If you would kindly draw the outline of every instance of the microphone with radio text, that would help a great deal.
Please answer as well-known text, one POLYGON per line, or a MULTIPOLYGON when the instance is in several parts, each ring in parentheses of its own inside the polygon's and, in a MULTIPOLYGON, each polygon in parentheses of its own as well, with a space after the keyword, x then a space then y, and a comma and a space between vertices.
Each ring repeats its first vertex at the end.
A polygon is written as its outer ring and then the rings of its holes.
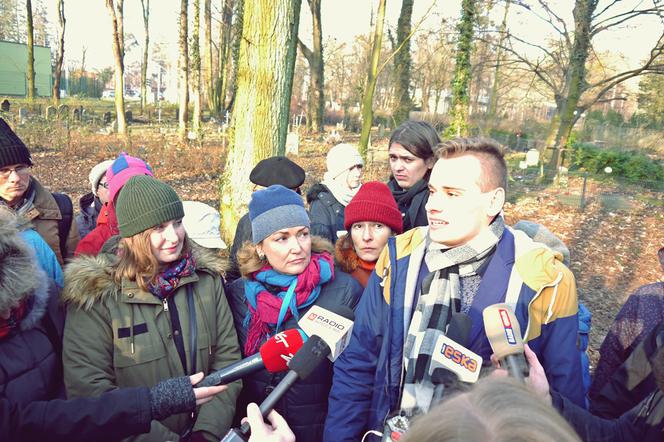
MULTIPOLYGON (((277 403, 293 385, 298 379, 306 379, 322 362, 330 353, 331 349, 323 339, 315 335, 309 338, 291 360, 289 363, 289 371, 279 383, 259 406, 263 419, 267 416, 277 403)), ((244 422, 240 428, 233 428, 223 437, 222 442, 236 442, 248 440, 251 430, 248 423, 244 422)))
POLYGON ((195 386, 198 387, 205 387, 231 383, 245 376, 258 371, 264 368, 271 373, 276 373, 288 370, 288 362, 298 351, 303 345, 308 338, 306 334, 298 329, 290 329, 276 334, 268 339, 260 348, 258 353, 234 363, 224 368, 211 373, 195 386))
POLYGON ((511 306, 505 303, 491 305, 485 308, 483 312, 484 325, 486 334, 494 354, 504 368, 506 368, 510 376, 523 381, 528 375, 528 365, 525 358, 523 342, 519 323, 511 306))
POLYGON ((334 311, 329 310, 314 304, 298 322, 298 326, 309 336, 315 335, 319 337, 328 344, 331 350, 328 357, 333 363, 347 346, 351 338, 354 318, 354 314, 353 310, 346 306, 337 306, 334 311))

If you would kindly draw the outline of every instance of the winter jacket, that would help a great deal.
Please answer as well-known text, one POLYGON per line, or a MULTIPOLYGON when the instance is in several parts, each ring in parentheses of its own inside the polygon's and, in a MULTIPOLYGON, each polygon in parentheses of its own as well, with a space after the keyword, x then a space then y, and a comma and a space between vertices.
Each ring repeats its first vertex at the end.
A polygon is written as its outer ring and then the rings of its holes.
POLYGON ((642 341, 647 336, 657 327, 664 317, 664 282, 657 282, 639 287, 627 300, 616 317, 600 347, 600 357, 595 370, 590 392, 591 401, 595 399, 616 370, 620 367, 642 341))
POLYGON ((79 213, 75 218, 80 238, 82 239, 90 233, 97 225, 97 218, 103 205, 101 201, 90 191, 79 199, 79 213))
POLYGON ((345 207, 337 200, 325 185, 320 183, 313 186, 306 195, 307 200, 310 209, 309 212, 311 223, 311 234, 323 237, 333 244, 338 240, 338 232, 345 233, 344 220, 344 211, 345 207))
POLYGON ((664 438, 664 394, 659 389, 650 394, 638 404, 617 418, 613 419, 606 419, 593 415, 588 411, 576 405, 555 391, 551 392, 553 405, 574 429, 584 441, 601 442, 661 442, 664 438))
MULTIPOLYGON (((333 387, 330 392, 329 411, 325 431, 325 441, 358 441, 367 430, 382 430, 383 419, 391 412, 399 409, 403 361, 403 344, 408 326, 404 322, 404 299, 406 290, 420 290, 415 287, 419 275, 429 273, 423 260, 426 245, 427 227, 421 227, 389 239, 388 245, 381 255, 358 306, 352 335, 349 345, 336 362, 333 387)), ((551 385, 579 405, 584 403, 580 358, 576 344, 578 327, 576 286, 573 275, 548 248, 531 240, 522 232, 516 232, 506 229, 485 269, 478 292, 474 298, 469 314, 472 322, 468 348, 488 361, 492 351, 485 334, 482 316, 483 308, 503 301, 513 306, 524 337, 542 362, 551 385)))
MULTIPOLYGON (((231 315, 224 292, 220 275, 223 270, 221 262, 213 253, 192 245, 197 264, 196 274, 181 278, 178 287, 165 304, 151 293, 141 290, 134 281, 123 280, 121 286, 115 283, 113 277, 113 265, 117 257, 103 253, 95 257, 82 256, 72 261, 66 269, 63 299, 67 305, 68 314, 64 335, 63 361, 65 386, 69 397, 93 396, 120 387, 146 386, 151 387, 161 380, 202 371, 206 374, 227 366, 241 358, 231 315), (191 367, 191 326, 196 330, 196 347, 195 370, 191 367), (196 322, 191 323, 188 303, 193 298, 196 322), (177 346, 181 341, 184 345, 186 370, 183 365, 177 346), (188 294, 189 287, 194 295, 190 298, 188 294)), ((241 386, 240 381, 228 385, 228 389, 208 403, 200 407, 192 431, 204 432, 209 440, 218 440, 230 427, 235 408, 235 402, 241 386)), ((153 421, 150 433, 133 440, 175 440, 190 427, 190 416, 185 413, 172 416, 161 421, 153 421)))
POLYGON ((42 440, 52 442, 116 441, 129 435, 149 432, 151 417, 150 390, 142 386, 111 391, 97 398, 80 398, 68 400, 59 399, 47 401, 42 400, 21 404, 16 403, 6 398, 0 398, 0 440, 8 442, 24 442, 42 440))
POLYGON ((336 241, 335 248, 335 261, 343 271, 349 274, 361 284, 364 289, 366 287, 368 280, 375 266, 375 262, 371 265, 361 260, 353 248, 352 243, 352 239, 349 237, 350 233, 348 233, 336 241))
MULTIPOLYGON (((298 441, 316 442, 322 440, 323 426, 328 409, 328 396, 332 381, 332 363, 327 359, 305 380, 296 382, 279 402, 275 408, 285 419, 293 431, 298 441)), ((315 304, 334 312, 341 304, 354 309, 362 293, 361 286, 351 277, 335 268, 335 278, 323 286, 315 304)), ((271 374, 265 369, 250 376, 244 378, 244 387, 238 405, 238 412, 244 416, 248 402, 261 403, 272 389, 282 380, 285 373, 271 374)), ((244 291, 244 279, 237 279, 228 288, 229 299, 241 347, 244 348, 247 332, 243 323, 248 311, 244 291)), ((297 321, 292 317, 283 324, 283 330, 297 328, 297 321)), ((309 308, 300 311, 300 317, 304 316, 309 308)))
POLYGON ((236 228, 235 234, 230 252, 230 268, 227 274, 227 280, 232 281, 241 277, 236 256, 238 251, 246 241, 252 242, 252 230, 251 221, 247 212, 246 214, 241 217, 236 228))
POLYGON ((624 363, 617 368, 602 388, 591 401, 590 409, 593 414, 606 418, 616 418, 627 412, 647 397, 658 388, 653 372, 651 360, 659 348, 664 347, 664 320, 660 319, 659 323, 634 349, 624 363))
POLYGON ((21 236, 26 243, 31 246, 35 254, 38 263, 48 278, 53 279, 59 289, 62 289, 64 284, 64 274, 55 254, 53 251, 39 234, 34 230, 30 228, 21 232, 21 236))
POLYGON ((95 256, 99 254, 105 242, 114 235, 117 235, 119 232, 113 206, 107 204, 103 206, 97 218, 97 225, 88 235, 79 242, 75 252, 75 256, 86 255, 95 256))
POLYGON ((31 185, 35 190, 35 197, 33 203, 33 207, 26 215, 36 230, 53 250, 61 265, 64 264, 64 259, 72 257, 79 240, 79 236, 76 224, 72 221, 66 241, 66 250, 60 251, 59 221, 63 218, 56 201, 50 192, 46 189, 33 177, 31 177, 31 185))
MULTIPOLYGON (((429 194, 428 188, 426 184, 428 181, 429 173, 424 177, 425 183, 421 181, 417 183, 421 187, 419 191, 415 192, 414 195, 409 195, 409 197, 395 198, 395 200, 403 218, 403 231, 405 232, 413 228, 428 225, 428 220, 425 207, 428 200, 429 194)), ((393 177, 386 183, 394 195, 404 192, 393 177)))

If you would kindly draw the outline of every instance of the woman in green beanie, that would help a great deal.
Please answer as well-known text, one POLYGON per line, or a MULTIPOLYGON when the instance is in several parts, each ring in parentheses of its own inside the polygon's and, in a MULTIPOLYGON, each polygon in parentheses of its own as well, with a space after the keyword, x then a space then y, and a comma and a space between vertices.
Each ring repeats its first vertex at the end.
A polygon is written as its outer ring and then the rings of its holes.
MULTIPOLYGON (((188 238, 182 224, 184 214, 181 200, 172 188, 150 176, 133 176, 124 186, 116 202, 116 211, 121 239, 116 255, 102 254, 96 257, 80 256, 67 265, 63 297, 68 309, 64 333, 63 358, 65 384, 68 397, 96 396, 119 387, 145 386, 150 387, 167 378, 221 369, 241 358, 231 313, 222 286, 223 262, 214 254, 196 246, 188 238)), ((191 414, 180 414, 152 423, 150 433, 133 439, 143 441, 190 440, 219 440, 230 427, 241 382, 229 384, 227 390, 191 414)))

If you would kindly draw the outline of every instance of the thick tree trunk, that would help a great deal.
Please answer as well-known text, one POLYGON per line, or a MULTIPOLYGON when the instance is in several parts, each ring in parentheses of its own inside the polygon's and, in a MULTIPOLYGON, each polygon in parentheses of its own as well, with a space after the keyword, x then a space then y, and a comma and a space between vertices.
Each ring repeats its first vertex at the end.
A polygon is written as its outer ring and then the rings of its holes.
POLYGON ((200 0, 194 0, 194 14, 191 51, 191 62, 192 88, 193 114, 193 119, 192 123, 194 132, 198 134, 200 130, 202 114, 201 85, 201 68, 200 45, 200 0))
POLYGON ((230 98, 228 103, 225 107, 227 111, 233 111, 238 85, 238 70, 240 54, 240 49, 243 32, 244 22, 244 18, 245 0, 237 0, 235 15, 235 20, 233 26, 233 30, 234 34, 233 39, 231 56, 233 61, 232 71, 227 82, 226 90, 230 92, 230 98))
POLYGON ((141 0, 144 29, 144 39, 143 58, 141 68, 141 112, 143 113, 147 105, 147 73, 149 49, 149 24, 150 4, 150 0, 141 0))
POLYGON ((182 141, 186 140, 188 132, 189 83, 188 85, 189 78, 188 74, 189 66, 188 41, 188 0, 181 0, 181 6, 179 22, 179 59, 178 66, 179 70, 178 79, 179 111, 179 121, 178 132, 179 136, 182 141))
POLYGON ((213 72, 212 51, 212 23, 211 0, 204 0, 204 54, 203 58, 204 64, 204 80, 205 88, 204 97, 205 95, 208 110, 213 111, 215 108, 215 98, 213 72))
POLYGON ((222 232, 225 240, 231 240, 238 218, 245 212, 251 191, 248 173, 259 160, 275 155, 284 154, 288 124, 294 62, 301 0, 283 0, 276 3, 270 0, 253 0, 245 3, 243 30, 240 47, 237 96, 232 118, 231 143, 220 185, 222 232))
POLYGON ((27 60, 27 98, 29 102, 33 102, 35 95, 35 82, 34 59, 34 32, 32 8, 32 4, 31 0, 26 0, 26 21, 27 43, 27 49, 28 53, 27 60))
MULTIPOLYGON (((552 148, 553 152, 548 167, 550 174, 556 174, 561 164, 560 150, 565 147, 574 124, 578 118, 577 109, 581 95, 587 87, 585 66, 590 48, 592 19, 598 0, 576 0, 573 14, 575 23, 574 38, 568 67, 565 78, 565 87, 557 106, 557 115, 554 121, 558 126, 555 137, 547 140, 547 147, 552 148)), ((553 123, 549 134, 553 134, 553 123)))
POLYGON ((489 137, 494 126, 498 107, 498 91, 500 83, 501 68, 502 66, 503 48, 507 32, 507 21, 511 0, 506 0, 505 5, 504 13, 500 28, 499 40, 496 49, 496 65, 494 71, 493 81, 489 97, 489 108, 487 114, 486 132, 489 137))
POLYGON ((220 115, 225 106, 225 102, 228 73, 228 60, 231 54, 230 50, 231 46, 230 44, 232 24, 233 14, 233 0, 225 0, 222 13, 222 18, 221 27, 219 35, 218 70, 215 83, 214 106, 215 112, 220 115))
POLYGON ((411 23, 414 0, 403 0, 401 11, 398 21, 397 28, 397 35, 396 48, 402 47, 396 54, 394 58, 394 86, 396 102, 393 112, 393 118, 395 127, 409 119, 409 114, 412 107, 412 101, 410 95, 410 72, 411 62, 410 43, 411 23))
POLYGON ((115 82, 115 101, 117 128, 118 133, 126 137, 127 135, 127 127, 125 115, 124 92, 124 36, 122 32, 123 27, 122 23, 123 17, 123 0, 118 0, 116 4, 113 0, 106 0, 106 4, 112 22, 113 42, 113 50, 115 65, 115 70, 114 74, 115 82))
POLYGON ((455 73, 452 85, 452 93, 451 120, 450 125, 446 131, 446 135, 451 136, 467 136, 469 132, 468 124, 469 106, 469 85, 471 78, 471 56, 473 48, 473 36, 477 13, 477 9, 476 0, 462 0, 462 6, 461 19, 458 26, 459 38, 457 47, 455 73))
POLYGON ((319 133, 324 131, 323 123, 325 106, 324 89, 324 65, 322 39, 321 4, 323 0, 307 0, 312 14, 313 34, 313 43, 311 53, 311 57, 307 57, 310 69, 309 111, 307 124, 314 133, 319 133))
POLYGON ((362 126, 359 144, 359 149, 362 156, 366 157, 371 129, 373 121, 373 98, 375 91, 377 81, 378 67, 380 56, 383 33, 383 29, 385 13, 386 0, 380 0, 376 19, 376 23, 374 31, 371 61, 368 73, 366 90, 362 100, 361 108, 362 126))
POLYGON ((64 0, 58 0, 57 5, 58 22, 57 23, 57 45, 55 61, 54 79, 52 97, 53 101, 56 106, 59 105, 60 97, 60 80, 62 73, 62 69, 64 54, 64 34, 66 21, 64 11, 64 0))

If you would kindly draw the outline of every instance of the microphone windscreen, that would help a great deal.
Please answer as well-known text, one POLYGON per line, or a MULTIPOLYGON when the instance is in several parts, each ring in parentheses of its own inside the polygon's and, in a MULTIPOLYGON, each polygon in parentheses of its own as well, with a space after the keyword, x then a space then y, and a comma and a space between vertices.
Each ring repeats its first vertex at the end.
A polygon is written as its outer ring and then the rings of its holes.
POLYGON ((300 379, 306 379, 327 356, 331 350, 329 346, 319 337, 315 335, 309 338, 291 360, 288 366, 290 370, 296 372, 300 379))
POLYGON ((264 365, 269 372, 274 373, 288 370, 288 363, 293 356, 300 350, 307 339, 303 332, 298 329, 290 329, 276 334, 266 341, 261 347, 259 351, 264 365))
POLYGON ((472 326, 472 320, 467 314, 461 313, 453 315, 448 326, 446 335, 452 340, 465 347, 468 343, 472 326))

